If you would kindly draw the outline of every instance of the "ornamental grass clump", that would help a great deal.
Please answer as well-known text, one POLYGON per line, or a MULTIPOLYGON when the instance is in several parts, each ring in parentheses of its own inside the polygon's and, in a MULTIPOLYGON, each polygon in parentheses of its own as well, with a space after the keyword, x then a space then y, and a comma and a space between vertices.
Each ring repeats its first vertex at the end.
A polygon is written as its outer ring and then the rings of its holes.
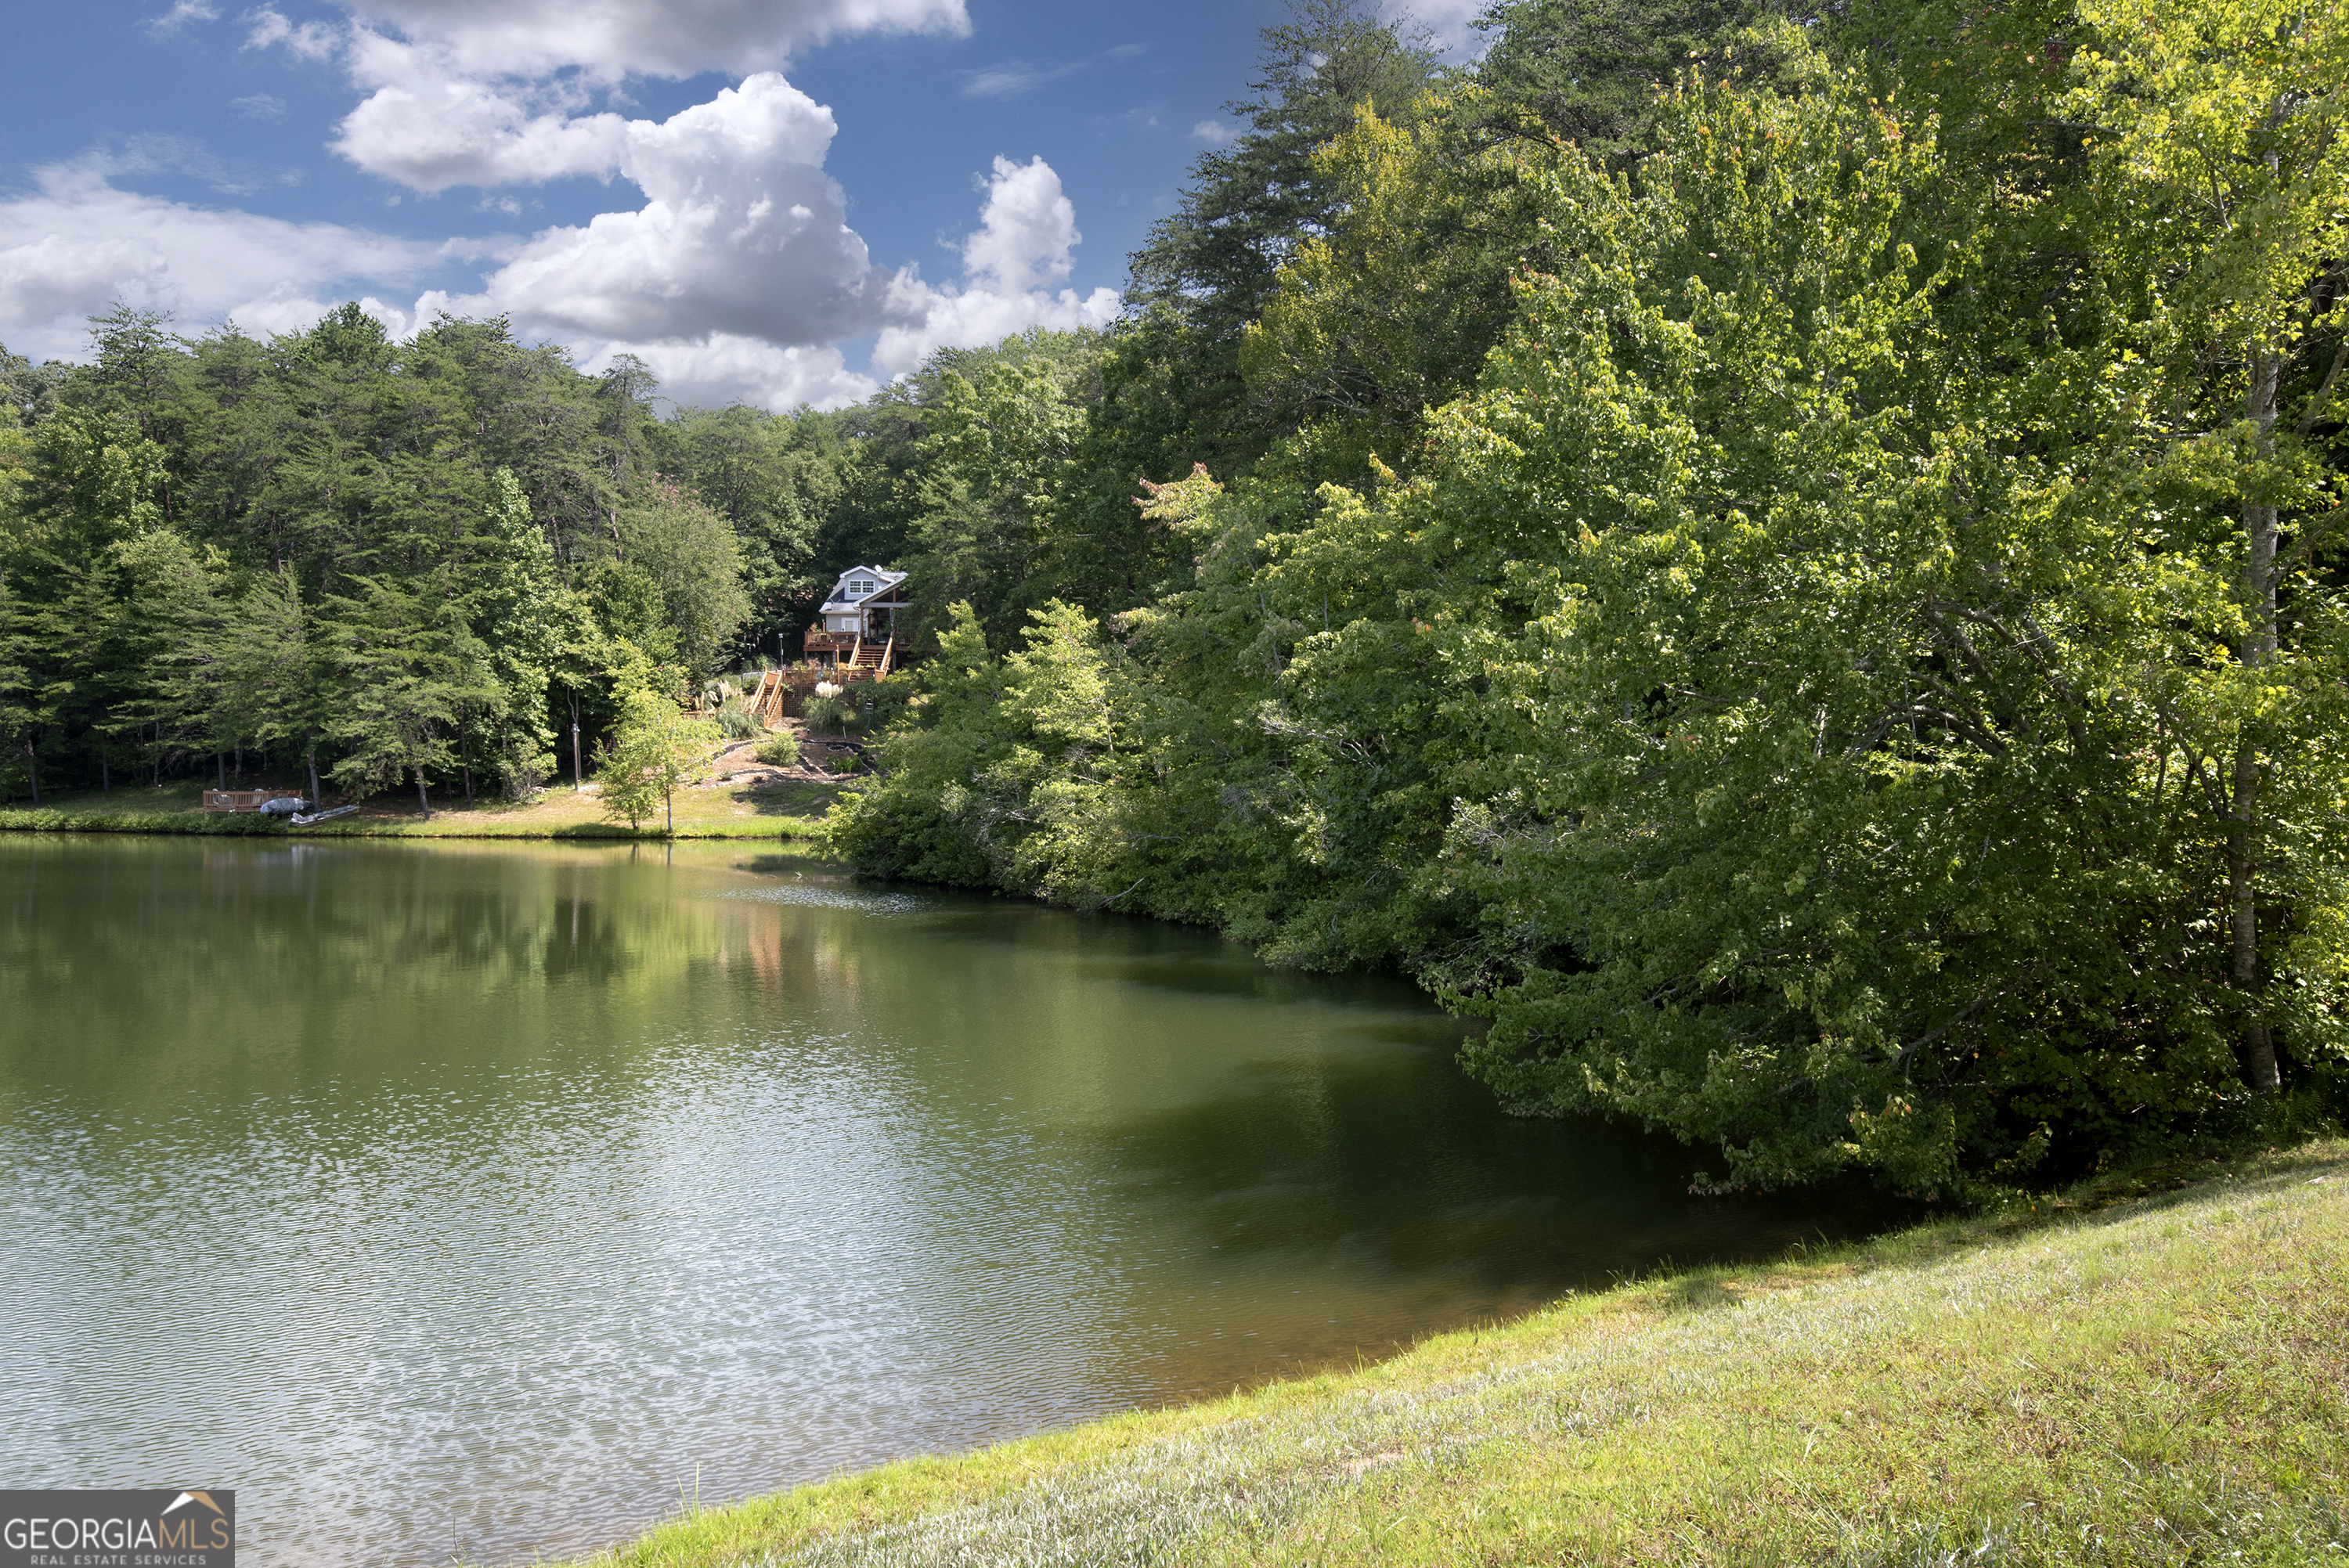
POLYGON ((811 734, 827 730, 844 738, 851 729, 859 726, 862 717, 854 699, 841 689, 824 682, 803 706, 802 717, 811 734))
POLYGON ((720 734, 727 739, 734 740, 752 738, 762 733, 764 727, 762 722, 737 695, 730 693, 717 709, 716 721, 720 734))

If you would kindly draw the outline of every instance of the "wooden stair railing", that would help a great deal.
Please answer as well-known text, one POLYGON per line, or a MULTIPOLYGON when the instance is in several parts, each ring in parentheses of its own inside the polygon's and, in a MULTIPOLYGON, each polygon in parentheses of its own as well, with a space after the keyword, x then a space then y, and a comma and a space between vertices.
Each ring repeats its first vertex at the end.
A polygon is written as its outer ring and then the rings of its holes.
POLYGON ((759 687, 750 706, 754 716, 763 722, 771 722, 782 717, 781 710, 784 686, 781 671, 771 670, 762 673, 759 687))

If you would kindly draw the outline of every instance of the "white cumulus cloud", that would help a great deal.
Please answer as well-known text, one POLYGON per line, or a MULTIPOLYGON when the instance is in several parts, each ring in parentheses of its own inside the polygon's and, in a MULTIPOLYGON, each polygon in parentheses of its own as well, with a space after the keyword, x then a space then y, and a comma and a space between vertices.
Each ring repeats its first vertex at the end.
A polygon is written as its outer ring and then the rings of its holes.
POLYGON ((761 73, 662 122, 627 121, 618 132, 614 162, 646 195, 642 208, 600 214, 585 225, 552 228, 533 237, 484 284, 487 304, 550 333, 581 334, 631 343, 705 341, 712 333, 754 338, 787 347, 825 344, 868 330, 879 323, 885 281, 874 269, 864 242, 845 223, 844 197, 821 167, 835 128, 831 113, 774 73, 761 73))
POLYGON ((685 77, 707 70, 756 73, 779 69, 794 50, 839 34, 876 30, 968 32, 964 0, 343 0, 354 19, 347 27, 292 20, 270 5, 247 13, 247 48, 282 47, 304 59, 342 58, 353 84, 367 95, 341 123, 333 148, 357 165, 417 190, 538 182, 575 174, 607 175, 617 168, 628 122, 613 113, 574 117, 588 88, 614 88, 631 76, 685 77))
POLYGON ((416 314, 508 315, 526 331, 571 342, 592 368, 632 352, 662 379, 664 394, 685 405, 745 401, 780 411, 804 401, 832 407, 870 395, 877 377, 905 374, 937 347, 984 345, 1029 327, 1105 327, 1122 307, 1116 291, 1050 287, 1068 277, 1079 234, 1073 208, 1049 163, 995 159, 977 228, 963 242, 964 282, 934 287, 909 270, 889 274, 871 265, 863 243, 842 222, 839 194, 817 167, 831 136, 831 117, 777 77, 765 77, 660 124, 635 122, 623 164, 648 196, 644 208, 539 233, 487 278, 478 295, 425 295, 416 314), (837 344, 877 328, 870 377, 850 369, 837 344))
POLYGON ((459 184, 480 187, 541 182, 574 174, 607 176, 618 167, 627 140, 628 122, 612 112, 575 118, 560 96, 524 84, 486 81, 440 69, 429 52, 363 33, 353 40, 350 61, 354 81, 374 89, 339 125, 332 149, 359 167, 419 191, 436 192, 459 184))
POLYGON ((233 317, 259 330, 308 324, 342 283, 413 283, 451 250, 334 223, 293 222, 166 201, 122 189, 113 182, 110 160, 95 157, 38 168, 31 190, 0 197, 0 342, 33 357, 78 357, 86 348, 87 318, 117 300, 172 312, 186 327, 233 317))
POLYGON ((999 155, 994 160, 979 229, 968 237, 962 247, 965 272, 974 282, 999 289, 1022 290, 1065 280, 1071 269, 1071 250, 1082 238, 1076 227, 1073 205, 1064 193, 1058 175, 1040 155, 1024 167, 999 155))
POLYGON ((873 364, 881 376, 904 374, 936 347, 980 345, 1031 326, 1106 326, 1121 307, 1116 291, 1064 289, 1081 235, 1058 174, 1045 160, 993 159, 977 228, 962 242, 963 284, 933 287, 909 271, 892 274, 874 266, 862 240, 845 223, 843 197, 821 167, 836 129, 832 115, 775 73, 761 73, 663 122, 626 122, 613 164, 645 192, 643 207, 539 232, 486 278, 479 294, 429 298, 419 313, 505 314, 529 331, 577 343, 592 360, 632 351, 679 386, 668 394, 688 403, 722 386, 767 407, 853 399, 872 383, 849 372, 832 345, 877 330, 873 364))
POLYGON ((1122 307, 1117 291, 1100 287, 1081 297, 1074 289, 1050 290, 1048 285, 1065 280, 1072 268, 1071 250, 1082 239, 1057 172, 1040 156, 1024 166, 1001 156, 995 158, 978 227, 962 244, 966 283, 962 288, 934 289, 904 273, 891 283, 889 316, 873 352, 876 370, 894 377, 912 369, 936 347, 981 346, 1032 326, 1068 329, 1107 326, 1122 307))
POLYGON ((803 403, 828 409, 861 400, 878 389, 875 378, 849 370, 843 351, 833 346, 778 346, 761 340, 716 333, 707 342, 696 344, 601 344, 581 362, 583 369, 598 374, 622 353, 635 353, 660 380, 660 395, 686 407, 724 407, 740 402, 783 413, 803 403))

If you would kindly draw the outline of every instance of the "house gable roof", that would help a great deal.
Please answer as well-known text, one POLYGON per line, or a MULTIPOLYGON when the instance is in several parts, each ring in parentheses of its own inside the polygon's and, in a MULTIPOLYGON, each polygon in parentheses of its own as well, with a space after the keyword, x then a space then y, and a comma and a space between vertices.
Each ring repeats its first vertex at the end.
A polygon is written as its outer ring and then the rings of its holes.
POLYGON ((906 579, 908 573, 871 566, 854 566, 842 573, 819 614, 843 614, 877 603, 886 603, 897 598, 896 590, 906 579), (848 587, 852 578, 871 578, 877 585, 868 593, 852 593, 848 587))

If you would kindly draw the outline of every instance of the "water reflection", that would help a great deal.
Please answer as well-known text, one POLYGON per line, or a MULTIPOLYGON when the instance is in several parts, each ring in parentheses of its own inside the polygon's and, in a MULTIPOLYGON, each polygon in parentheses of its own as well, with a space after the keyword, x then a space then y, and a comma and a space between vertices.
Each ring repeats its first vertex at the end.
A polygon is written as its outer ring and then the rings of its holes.
POLYGON ((1509 1120, 1451 1066, 1459 1029, 1398 982, 1283 975, 1198 934, 924 892, 820 886, 730 851, 343 844, 290 847, 12 839, 0 856, 0 1264, 16 1282, 0 1345, 0 1436, 26 1485, 234 1484, 251 1563, 378 1561, 511 1560, 599 1545, 669 1511, 698 1470, 704 1499, 739 1496, 897 1454, 955 1448, 1369 1352, 1659 1263, 1776 1248, 1822 1223, 1815 1206, 1690 1200, 1680 1150, 1609 1130, 1509 1120))

